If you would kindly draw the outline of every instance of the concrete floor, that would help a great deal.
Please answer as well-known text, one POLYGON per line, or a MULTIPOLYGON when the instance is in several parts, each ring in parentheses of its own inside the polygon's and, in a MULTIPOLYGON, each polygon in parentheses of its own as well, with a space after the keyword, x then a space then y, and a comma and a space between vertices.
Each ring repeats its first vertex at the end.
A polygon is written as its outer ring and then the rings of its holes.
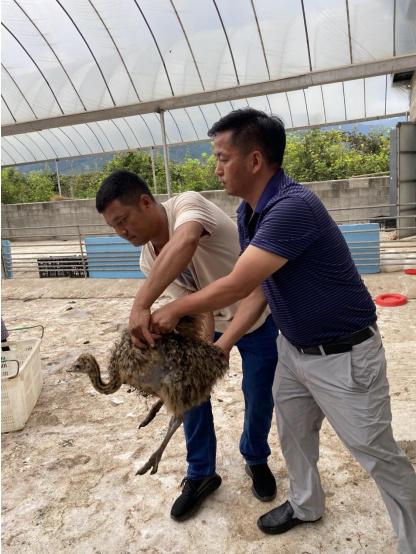
MULTIPOLYGON (((9 327, 42 323, 46 328, 41 348, 44 383, 39 400, 23 430, 2 435, 2 508, 3 518, 2 545, 7 554, 34 554, 48 552, 87 554, 238 553, 292 554, 341 553, 395 553, 395 539, 377 488, 346 451, 328 424, 324 423, 321 435, 320 471, 327 496, 327 510, 321 523, 303 526, 278 537, 265 536, 256 527, 256 517, 285 500, 287 493, 287 476, 274 425, 270 435, 272 453, 270 464, 279 481, 277 500, 269 504, 261 504, 252 496, 238 448, 242 422, 241 366, 238 352, 232 352, 230 371, 213 393, 213 406, 218 442, 217 451, 218 471, 223 478, 223 485, 204 505, 196 517, 182 524, 171 521, 169 515, 170 505, 179 492, 179 484, 185 472, 185 449, 181 430, 176 434, 169 445, 156 475, 135 476, 135 471, 146 459, 163 436, 168 417, 163 411, 151 425, 138 431, 138 422, 147 410, 146 400, 128 392, 126 387, 108 397, 97 394, 84 376, 75 377, 64 371, 80 352, 90 350, 105 367, 107 353, 120 330, 126 323, 137 282, 133 280, 54 279, 19 279, 2 282, 2 314, 9 327)), ((378 308, 378 316, 387 354, 395 437, 415 464, 416 457, 416 278, 399 272, 366 276, 365 280, 373 296, 390 291, 408 295, 409 303, 397 308, 378 308)), ((27 337, 31 332, 12 332, 12 338, 27 337)))

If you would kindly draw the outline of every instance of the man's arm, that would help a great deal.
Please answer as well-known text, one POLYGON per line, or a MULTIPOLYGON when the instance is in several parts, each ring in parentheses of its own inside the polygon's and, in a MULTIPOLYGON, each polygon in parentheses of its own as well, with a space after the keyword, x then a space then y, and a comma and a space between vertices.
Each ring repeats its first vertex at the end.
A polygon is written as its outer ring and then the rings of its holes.
POLYGON ((238 340, 252 327, 262 314, 267 304, 261 287, 256 287, 248 297, 242 300, 236 313, 233 319, 219 339, 214 343, 227 354, 238 340))
POLYGON ((197 292, 185 297, 176 300, 164 306, 152 314, 152 330, 157 333, 165 333, 171 331, 176 325, 178 320, 185 314, 200 313, 216 310, 230 305, 246 297, 268 277, 285 265, 287 259, 257 247, 250 245, 239 258, 232 272, 228 275, 214 282, 197 292))
POLYGON ((190 221, 181 225, 176 229, 171 238, 158 255, 146 280, 136 294, 131 311, 129 322, 129 330, 133 343, 137 346, 144 346, 143 337, 149 344, 153 345, 154 341, 149 331, 150 313, 150 308, 153 303, 161 294, 180 274, 190 263, 197 248, 204 229, 201 223, 194 221, 190 221))

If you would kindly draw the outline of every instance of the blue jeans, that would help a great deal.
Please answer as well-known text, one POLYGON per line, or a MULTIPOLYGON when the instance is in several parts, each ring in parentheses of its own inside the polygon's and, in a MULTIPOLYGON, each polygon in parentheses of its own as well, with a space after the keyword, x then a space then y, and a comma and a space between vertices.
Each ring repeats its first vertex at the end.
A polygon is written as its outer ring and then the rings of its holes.
MULTIPOLYGON (((274 403, 273 405, 272 388, 277 362, 277 351, 276 340, 278 332, 270 315, 263 325, 254 332, 244 335, 236 344, 241 356, 243 373, 242 388, 245 402, 244 425, 240 441, 240 452, 249 465, 266 463, 271 452, 267 440, 271 425, 274 403)), ((212 411, 211 402, 208 400, 184 413, 184 427, 187 450, 187 457, 188 467, 187 476, 191 479, 201 479, 214 473, 216 465, 216 439, 212 411)), ((215 339, 219 338, 222 334, 216 332, 215 339)))

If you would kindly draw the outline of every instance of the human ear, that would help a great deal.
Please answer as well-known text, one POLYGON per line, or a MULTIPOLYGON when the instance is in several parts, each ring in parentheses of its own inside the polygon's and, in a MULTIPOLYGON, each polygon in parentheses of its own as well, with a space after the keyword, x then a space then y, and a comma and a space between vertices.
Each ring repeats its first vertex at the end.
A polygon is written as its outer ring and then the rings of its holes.
POLYGON ((252 172, 255 173, 259 172, 262 167, 263 163, 263 158, 262 153, 258 150, 252 151, 251 158, 252 172))
POLYGON ((145 209, 149 208, 149 206, 153 203, 150 197, 146 194, 142 194, 139 199, 139 206, 145 209))

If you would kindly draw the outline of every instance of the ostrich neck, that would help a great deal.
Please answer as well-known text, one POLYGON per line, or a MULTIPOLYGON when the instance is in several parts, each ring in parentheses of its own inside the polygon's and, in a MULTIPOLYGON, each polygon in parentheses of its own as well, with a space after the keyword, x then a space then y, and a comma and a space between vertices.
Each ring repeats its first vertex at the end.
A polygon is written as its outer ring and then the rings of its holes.
POLYGON ((120 388, 122 384, 119 372, 113 372, 113 375, 108 383, 103 382, 101 378, 100 371, 98 364, 94 369, 90 371, 89 376, 92 384, 95 389, 99 392, 103 394, 111 394, 116 391, 120 388))

